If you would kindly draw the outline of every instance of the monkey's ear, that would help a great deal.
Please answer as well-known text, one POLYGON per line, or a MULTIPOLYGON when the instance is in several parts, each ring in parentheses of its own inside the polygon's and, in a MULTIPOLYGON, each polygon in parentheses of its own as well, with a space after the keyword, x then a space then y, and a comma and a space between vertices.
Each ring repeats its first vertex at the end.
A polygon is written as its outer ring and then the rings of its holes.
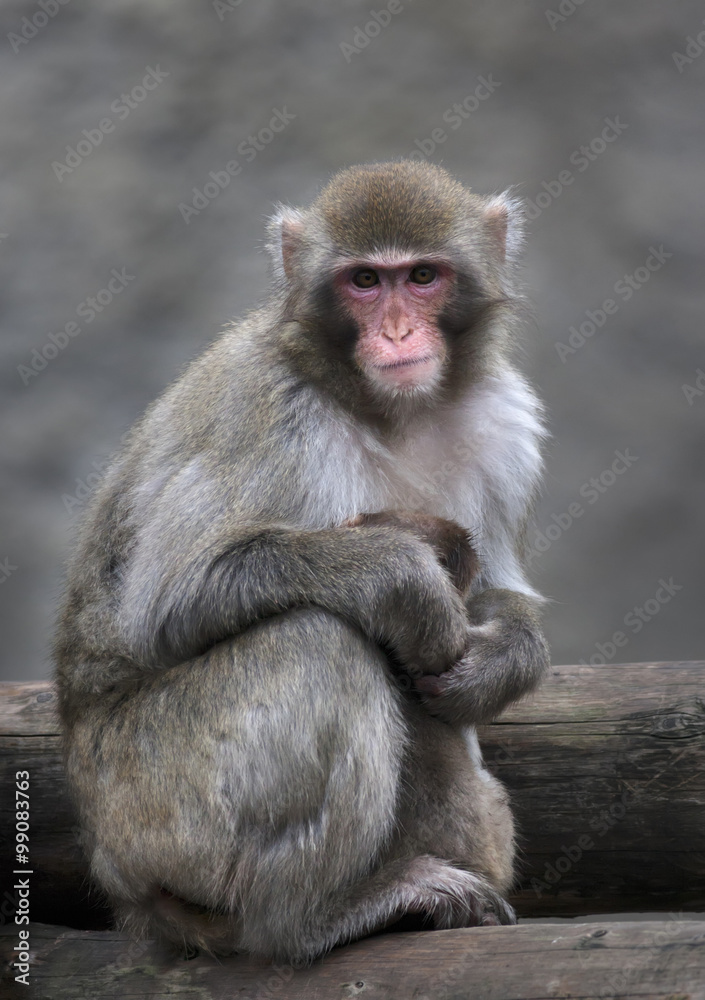
POLYGON ((279 204, 274 215, 269 219, 267 228, 268 236, 267 248, 271 255, 276 276, 281 280, 291 281, 293 270, 293 262, 302 240, 305 218, 301 211, 279 204))
POLYGON ((523 205, 520 199, 516 197, 509 190, 500 194, 492 196, 486 200, 484 214, 488 230, 502 261, 512 263, 518 259, 523 245, 523 232, 525 217, 523 205))

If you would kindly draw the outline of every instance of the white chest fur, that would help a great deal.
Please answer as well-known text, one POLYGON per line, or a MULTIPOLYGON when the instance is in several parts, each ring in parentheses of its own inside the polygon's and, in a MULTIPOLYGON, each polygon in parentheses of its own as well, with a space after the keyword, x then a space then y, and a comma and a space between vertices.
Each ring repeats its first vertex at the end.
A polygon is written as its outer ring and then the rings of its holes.
POLYGON ((307 457, 308 473, 327 495, 324 504, 318 491, 310 507, 312 525, 317 522, 322 508, 334 514, 329 523, 337 523, 360 512, 397 508, 417 510, 451 518, 472 531, 482 562, 494 566, 497 579, 486 580, 486 584, 530 591, 516 560, 515 541, 537 484, 541 466, 539 446, 543 433, 537 399, 518 374, 510 371, 496 377, 487 377, 459 404, 441 415, 410 422, 406 433, 388 442, 341 416, 319 424, 315 442, 311 440, 307 457))

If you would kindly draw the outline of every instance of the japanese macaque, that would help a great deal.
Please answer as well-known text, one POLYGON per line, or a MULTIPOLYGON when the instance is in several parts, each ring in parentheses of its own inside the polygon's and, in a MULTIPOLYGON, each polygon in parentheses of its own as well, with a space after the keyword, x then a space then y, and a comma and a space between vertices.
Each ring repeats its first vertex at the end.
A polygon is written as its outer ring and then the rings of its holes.
POLYGON ((484 768, 474 729, 538 684, 549 660, 540 624, 541 598, 526 581, 522 563, 525 528, 540 474, 541 411, 537 399, 510 362, 522 311, 515 275, 522 209, 510 195, 477 196, 434 165, 410 161, 350 168, 336 175, 308 210, 280 209, 269 224, 276 283, 269 302, 223 334, 148 410, 97 491, 73 561, 56 644, 67 774, 86 836, 93 877, 108 895, 121 927, 219 953, 242 951, 299 963, 410 915, 436 929, 515 921, 504 896, 512 883, 513 824, 505 790, 484 768))

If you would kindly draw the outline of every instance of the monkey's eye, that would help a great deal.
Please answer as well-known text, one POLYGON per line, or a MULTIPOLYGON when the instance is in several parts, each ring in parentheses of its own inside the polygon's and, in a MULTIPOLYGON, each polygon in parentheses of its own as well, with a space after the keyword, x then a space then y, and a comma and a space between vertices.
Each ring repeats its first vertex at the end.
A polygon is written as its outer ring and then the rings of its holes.
POLYGON ((435 279, 437 272, 432 267, 425 265, 421 265, 413 268, 408 278, 414 283, 422 285, 430 284, 435 279))
POLYGON ((365 289, 370 288, 379 283, 379 279, 377 273, 371 269, 362 269, 357 271, 356 271, 352 277, 353 282, 357 287, 365 289))

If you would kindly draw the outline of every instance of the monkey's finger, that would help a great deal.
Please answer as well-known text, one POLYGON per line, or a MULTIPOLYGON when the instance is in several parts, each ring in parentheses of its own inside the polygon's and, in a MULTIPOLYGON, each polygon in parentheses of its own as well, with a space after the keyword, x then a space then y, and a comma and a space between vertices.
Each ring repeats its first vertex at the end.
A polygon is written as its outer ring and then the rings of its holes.
POLYGON ((342 522, 340 526, 343 527, 356 527, 361 526, 364 522, 365 515, 361 514, 354 517, 348 519, 342 522))

